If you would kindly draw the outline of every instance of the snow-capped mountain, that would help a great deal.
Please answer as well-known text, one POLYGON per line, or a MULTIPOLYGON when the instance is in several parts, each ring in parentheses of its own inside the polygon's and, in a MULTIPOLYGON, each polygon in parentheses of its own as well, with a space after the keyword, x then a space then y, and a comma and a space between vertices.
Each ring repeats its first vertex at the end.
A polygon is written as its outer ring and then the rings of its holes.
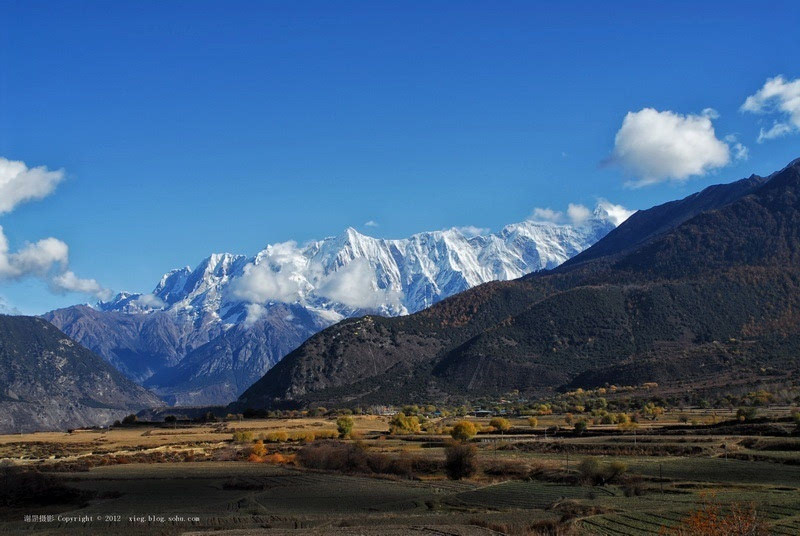
POLYGON ((594 212, 578 224, 564 224, 547 221, 529 221, 508 225, 495 234, 459 228, 417 234, 405 239, 382 239, 366 236, 351 228, 340 235, 302 245, 291 242, 270 245, 252 257, 226 253, 210 255, 194 269, 187 267, 166 272, 151 294, 119 293, 112 301, 100 303, 93 309, 74 307, 49 313, 46 317, 78 341, 101 354, 132 378, 143 383, 171 401, 180 404, 228 403, 308 336, 346 317, 370 313, 392 316, 416 312, 446 297, 488 281, 514 279, 537 270, 553 268, 598 241, 629 214, 606 202, 600 202, 594 212), (135 318, 136 328, 128 329, 130 336, 120 336, 120 322, 127 326, 135 318))

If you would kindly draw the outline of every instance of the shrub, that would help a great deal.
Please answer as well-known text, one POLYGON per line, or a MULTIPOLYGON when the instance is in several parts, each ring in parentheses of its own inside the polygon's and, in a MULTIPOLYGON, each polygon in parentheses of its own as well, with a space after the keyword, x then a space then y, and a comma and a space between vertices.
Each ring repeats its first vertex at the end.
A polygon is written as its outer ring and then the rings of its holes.
POLYGON ((236 430, 233 433, 232 441, 236 443, 248 443, 253 441, 253 432, 244 430, 236 430))
MULTIPOLYGON (((314 441, 317 437, 315 432, 307 431, 298 432, 292 433, 289 437, 290 440, 303 442, 304 443, 310 443, 314 441)), ((337 433, 334 437, 338 437, 337 433)))
POLYGON ((270 463, 280 465, 292 464, 295 459, 295 455, 286 455, 278 453, 274 453, 264 457, 263 460, 266 463, 270 463))
POLYGON ((457 443, 453 442, 448 444, 445 449, 446 458, 445 465, 445 471, 449 479, 458 480, 472 476, 477 472, 477 450, 474 445, 457 443))
POLYGON ((354 472, 368 472, 366 457, 366 452, 362 445, 354 444, 323 443, 305 447, 298 452, 297 459, 301 465, 308 468, 333 471, 354 472))
POLYGON ((631 475, 623 480, 622 485, 622 489, 625 496, 627 497, 642 496, 645 492, 644 484, 640 475, 631 475))
POLYGON ((348 437, 351 433, 353 429, 354 425, 354 421, 351 417, 347 416, 341 416, 336 420, 337 430, 340 438, 344 438, 348 437))
POLYGON ((476 435, 477 431, 476 426, 472 422, 464 420, 457 423, 454 426, 451 430, 450 434, 453 439, 457 441, 467 441, 476 435))
POLYGON ((285 442, 289 440, 289 436, 287 432, 283 431, 278 431, 274 432, 268 432, 263 435, 263 439, 268 442, 275 443, 281 442, 285 442))
POLYGON ((532 417, 528 418, 528 423, 531 428, 536 428, 538 425, 538 419, 535 417, 532 417))
POLYGON ((627 467, 624 463, 617 461, 612 462, 608 464, 604 464, 596 458, 592 457, 587 457, 579 464, 578 469, 583 482, 593 485, 604 485, 612 482, 627 471, 627 467))
POLYGON ((18 507, 23 506, 73 503, 82 501, 90 497, 91 493, 66 486, 61 483, 59 479, 50 475, 45 475, 34 469, 11 466, 0 467, 0 506, 18 507))
POLYGON ((482 468, 484 473, 488 475, 508 478, 527 479, 537 470, 532 469, 529 465, 523 462, 515 460, 492 460, 484 463, 482 468))
POLYGON ((753 505, 745 506, 738 504, 734 504, 729 507, 729 513, 725 516, 716 505, 709 502, 692 512, 667 534, 678 536, 765 536, 771 533, 769 526, 764 520, 760 519, 753 505))
POLYGON ((438 472, 442 467, 439 463, 421 458, 412 458, 406 455, 402 455, 398 457, 376 452, 369 452, 365 446, 357 442, 349 443, 325 442, 307 446, 300 450, 297 456, 297 461, 304 467, 321 470, 333 471, 367 473, 388 474, 409 477, 416 472, 431 474, 438 472))

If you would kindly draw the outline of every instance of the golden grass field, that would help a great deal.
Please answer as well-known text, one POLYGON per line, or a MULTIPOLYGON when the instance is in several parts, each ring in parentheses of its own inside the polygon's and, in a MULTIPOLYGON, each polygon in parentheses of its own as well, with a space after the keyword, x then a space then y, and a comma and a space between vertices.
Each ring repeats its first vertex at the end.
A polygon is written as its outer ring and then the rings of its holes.
POLYGON ((662 415, 657 421, 642 423, 635 433, 618 431, 615 425, 592 425, 585 434, 576 434, 564 425, 564 415, 540 415, 536 430, 530 427, 526 418, 512 418, 509 433, 490 432, 488 419, 469 419, 485 430, 470 442, 477 447, 478 472, 465 480, 449 480, 442 471, 446 428, 460 418, 442 419, 438 433, 388 435, 390 416, 354 416, 354 439, 335 440, 336 418, 261 419, 197 424, 139 423, 128 427, 0 436, 0 458, 4 465, 34 467, 84 495, 73 502, 0 506, 3 533, 12 534, 367 534, 537 534, 556 526, 564 534, 668 534, 703 503, 724 513, 737 505, 755 509, 759 522, 773 534, 800 534, 800 437, 790 435, 789 424, 775 423, 775 436, 752 433, 745 427, 719 430, 703 425, 732 418, 732 412, 688 410, 662 415), (407 462, 408 472, 380 473, 363 470, 318 470, 301 464, 302 450, 328 445, 356 446, 371 455, 407 462), (596 485, 580 480, 579 464, 590 456, 602 464, 621 461, 627 468, 625 479, 596 485), (252 431, 253 440, 233 442, 234 432, 252 431), (252 455, 257 438, 265 438, 263 455, 252 455), (561 424, 561 431, 544 439, 543 430, 561 424), (695 425, 682 424, 678 420, 689 412, 695 425), (33 523, 26 515, 54 516, 33 523))

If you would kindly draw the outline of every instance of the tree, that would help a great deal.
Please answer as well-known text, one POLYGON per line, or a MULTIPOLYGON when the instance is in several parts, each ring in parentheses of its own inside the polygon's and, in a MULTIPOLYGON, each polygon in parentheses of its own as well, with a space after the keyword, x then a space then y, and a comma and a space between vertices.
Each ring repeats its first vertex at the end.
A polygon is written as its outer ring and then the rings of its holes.
POLYGON ((457 441, 467 441, 476 435, 477 431, 476 426, 472 422, 464 420, 455 424, 450 433, 452 438, 457 441))
POLYGON ((394 416, 390 422, 390 434, 414 434, 419 433, 421 428, 419 420, 416 416, 407 416, 402 411, 394 416))
POLYGON ((664 411, 663 407, 657 406, 653 402, 649 402, 642 408, 642 415, 650 420, 656 420, 664 411))
POLYGON ((598 458, 591 457, 587 457, 578 465, 578 470, 584 482, 594 485, 604 485, 613 481, 619 477, 627 471, 627 467, 623 462, 615 461, 604 465, 598 458))
POLYGON ((176 426, 177 421, 177 417, 173 415, 168 415, 164 417, 164 423, 167 424, 172 424, 173 428, 177 427, 176 426))
POLYGON ((337 426, 337 430, 340 438, 344 438, 349 437, 353 429, 354 425, 354 421, 351 417, 347 416, 340 416, 336 422, 337 426))
POLYGON ((528 423, 531 428, 536 428, 538 425, 538 419, 535 417, 532 417, 528 418, 528 423))
POLYGON ((453 442, 448 444, 445 449, 446 458, 445 463, 445 471, 449 478, 456 480, 469 477, 475 474, 477 470, 477 464, 476 460, 477 454, 477 450, 474 445, 457 443, 453 442))
POLYGON ((756 408, 752 407, 748 407, 744 408, 740 408, 737 412, 737 419, 740 421, 750 421, 756 418, 758 412, 756 408))
POLYGON ((625 413, 617 413, 615 416, 615 420, 616 424, 621 425, 623 425, 631 422, 631 419, 629 415, 625 413))
POLYGON ((134 414, 129 414, 129 415, 123 418, 122 423, 124 425, 128 425, 135 424, 138 420, 137 416, 134 414))
POLYGON ((576 422, 575 421, 574 429, 576 433, 581 434, 585 432, 588 428, 588 424, 586 420, 583 419, 576 422))
POLYGON ((251 449, 251 454, 259 458, 266 456, 267 450, 262 440, 257 440, 254 444, 251 449))
POLYGON ((496 417, 491 419, 489 425, 499 431, 503 434, 511 428, 511 424, 509 420, 504 418, 496 417))
POLYGON ((327 409, 323 407, 318 407, 308 410, 308 416, 311 417, 316 417, 323 416, 326 412, 327 414, 327 409))

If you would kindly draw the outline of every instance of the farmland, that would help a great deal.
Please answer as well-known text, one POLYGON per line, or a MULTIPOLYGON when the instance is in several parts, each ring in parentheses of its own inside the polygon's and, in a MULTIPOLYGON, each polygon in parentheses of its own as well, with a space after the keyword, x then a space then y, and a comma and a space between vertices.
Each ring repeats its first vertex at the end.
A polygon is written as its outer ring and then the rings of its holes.
POLYGON ((542 415, 534 425, 525 417, 509 417, 507 431, 492 429, 489 418, 466 417, 479 432, 466 443, 476 447, 476 471, 459 480, 448 479, 444 467, 449 428, 464 417, 431 418, 426 430, 390 434, 391 416, 353 415, 350 437, 338 439, 337 416, 221 420, 217 422, 136 423, 112 428, 0 436, 0 455, 5 471, 35 469, 49 484, 71 490, 64 499, 42 503, 30 498, 0 506, 4 534, 204 534, 404 534, 422 531, 443 534, 592 534, 625 535, 668 534, 701 508, 713 509, 720 517, 746 508, 770 534, 800 534, 800 441, 786 408, 776 408, 757 422, 738 421, 733 413, 708 415, 697 409, 694 425, 675 414, 664 414, 635 428, 592 423, 581 433, 563 424, 563 415, 542 415))

